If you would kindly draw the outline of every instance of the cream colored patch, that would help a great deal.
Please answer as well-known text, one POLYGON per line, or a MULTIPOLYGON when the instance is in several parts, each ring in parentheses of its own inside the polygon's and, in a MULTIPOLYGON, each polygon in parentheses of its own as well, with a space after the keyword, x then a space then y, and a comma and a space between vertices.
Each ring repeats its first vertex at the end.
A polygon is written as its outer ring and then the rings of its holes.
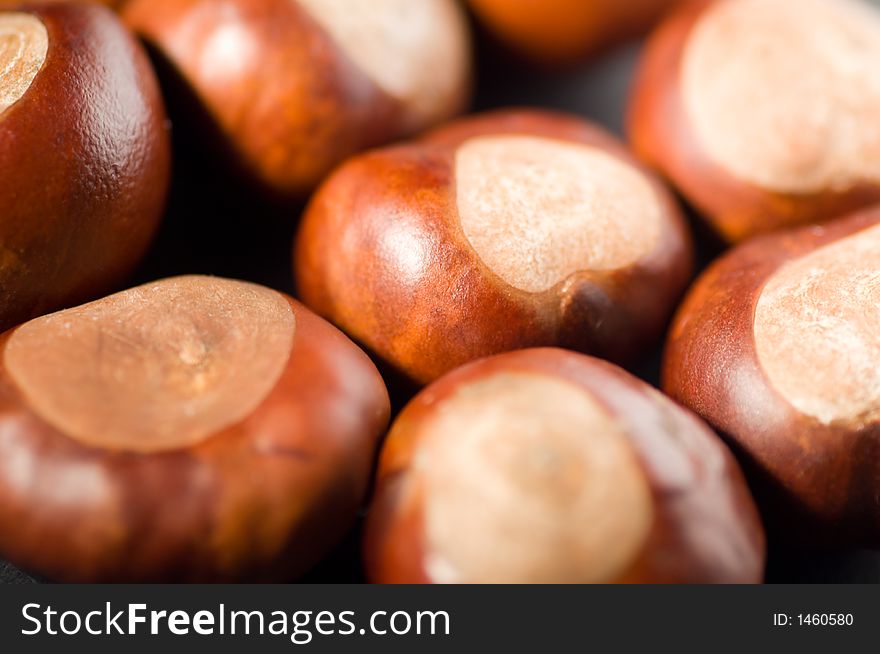
POLYGON ((859 182, 880 182, 880 13, 853 0, 728 0, 707 10, 691 34, 683 62, 683 96, 686 109, 700 142, 714 161, 742 180, 769 190, 796 193, 814 192, 827 188, 843 190, 859 182))
POLYGON ((294 317, 288 301, 275 291, 248 283, 204 277, 180 277, 145 285, 78 307, 33 320, 14 331, 3 354, 8 372, 38 415, 67 435, 91 446, 146 452, 170 449, 193 444, 249 416, 275 385, 288 361, 294 332, 294 317))
POLYGON ((612 270, 626 267, 651 251, 658 240, 662 210, 653 188, 639 171, 600 149, 530 136, 501 135, 474 138, 461 145, 456 152, 457 205, 463 231, 480 258, 496 274, 514 287, 530 292, 543 292, 579 270, 612 270))
POLYGON ((880 418, 880 271, 880 225, 850 236, 785 265, 768 280, 760 296, 755 313, 754 336, 759 362, 770 382, 790 404, 800 411, 826 424, 837 423, 860 425, 880 418))
POLYGON ((31 14, 16 12, 0 12, 0 114, 20 99, 30 87, 46 59, 48 48, 48 33, 40 19, 31 14))
POLYGON ((653 517, 652 496, 644 474, 621 428, 586 392, 569 383, 544 375, 503 373, 465 386, 440 406, 414 458, 414 473, 424 482, 424 508, 429 572, 434 581, 454 583, 581 583, 611 581, 630 566, 647 540, 653 517))
POLYGON ((454 0, 296 0, 300 5, 325 29, 348 57, 388 94, 404 103, 410 112, 408 129, 418 129, 448 115, 458 102, 469 75, 470 50, 467 25, 462 11, 454 0))

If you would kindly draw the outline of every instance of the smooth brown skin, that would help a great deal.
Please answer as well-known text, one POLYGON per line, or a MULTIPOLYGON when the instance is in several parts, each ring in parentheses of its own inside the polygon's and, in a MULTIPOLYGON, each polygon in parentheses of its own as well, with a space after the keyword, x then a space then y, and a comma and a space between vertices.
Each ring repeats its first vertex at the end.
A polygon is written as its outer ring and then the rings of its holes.
POLYGON ((641 35, 679 0, 467 0, 475 13, 496 35, 513 49, 531 61, 550 66, 572 64, 628 39, 641 35))
POLYGON ((444 402, 461 386, 501 372, 549 374, 584 389, 620 423, 646 474, 654 499, 654 523, 642 551, 618 582, 633 583, 754 583, 762 581, 765 556, 764 534, 756 509, 736 463, 730 453, 705 424, 629 374, 605 361, 557 349, 533 349, 499 355, 464 366, 428 387, 411 402, 396 420, 381 452, 375 495, 368 517, 365 541, 365 559, 370 580, 381 583, 431 583, 425 567, 424 535, 421 512, 424 499, 420 479, 411 472, 412 456, 424 430, 443 408, 444 402), (718 542, 727 543, 729 557, 719 555, 718 542))
MULTIPOLYGON (((88 447, 53 428, 30 408, 6 370, 0 369, 0 459, 12 464, 0 467, 0 556, 54 580, 86 582, 107 581, 273 581, 293 579, 309 569, 344 537, 363 501, 377 445, 387 425, 390 404, 383 382, 369 359, 340 332, 288 297, 297 325, 291 353, 279 382, 250 416, 194 445, 150 453, 88 447), (57 489, 72 481, 83 467, 107 481, 95 491, 84 488, 75 504, 57 489), (32 481, 23 487, 18 473, 28 469, 32 481)), ((0 350, 4 349, 14 330, 0 337, 0 350)))
POLYGON ((306 212, 294 249, 295 277, 302 301, 365 345, 405 377, 422 385, 475 358, 525 347, 559 345, 619 361, 630 360, 658 339, 692 271, 692 241, 676 206, 666 190, 646 172, 665 209, 657 248, 631 267, 615 271, 581 271, 543 292, 529 293, 510 286, 486 267, 463 234, 456 206, 454 159, 456 147, 473 136, 495 134, 528 134, 596 146, 641 169, 619 142, 602 130, 578 119, 560 114, 525 110, 491 113, 460 120, 425 136, 422 140, 365 154, 346 163, 318 190, 306 212), (418 235, 423 251, 418 254, 423 270, 416 280, 404 270, 414 251, 410 240, 388 247, 401 228, 418 235))
POLYGON ((766 190, 740 180, 711 160, 701 147, 687 118, 682 97, 680 69, 690 34, 704 12, 712 5, 712 0, 691 0, 669 16, 653 34, 646 45, 634 82, 627 119, 627 129, 633 148, 640 157, 668 177, 725 240, 735 244, 757 234, 771 232, 783 228, 816 222, 862 208, 880 200, 880 186, 863 184, 844 190, 827 189, 811 193, 781 193, 766 190))
MULTIPOLYGON (((328 34, 293 0, 128 0, 122 14, 128 25, 142 36, 171 73, 173 87, 179 90, 189 115, 180 117, 212 143, 235 171, 253 185, 276 200, 302 199, 337 164, 355 152, 405 136, 402 126, 406 110, 402 103, 381 89, 335 45, 328 34), (237 16, 234 26, 248 36, 257 49, 251 58, 238 57, 237 67, 214 67, 208 78, 202 55, 217 31, 230 24, 229 15, 237 16), (184 26, 188 30, 185 38, 174 37, 184 26)), ((450 116, 463 109, 468 101, 470 88, 462 88, 460 99, 450 116)))
POLYGON ((149 246, 164 209, 170 175, 170 141, 164 108, 156 79, 143 50, 107 8, 83 5, 56 5, 26 10, 40 18, 48 31, 49 44, 46 61, 24 96, 0 115, 0 261, 0 328, 6 329, 30 317, 101 295, 119 285, 138 263, 149 246))
POLYGON ((823 424, 792 407, 769 382, 758 361, 754 337, 755 309, 765 283, 781 265, 880 222, 880 209, 872 209, 820 227, 808 227, 759 238, 736 249, 710 267, 696 283, 679 310, 667 343, 663 367, 663 390, 700 415, 730 440, 745 466, 769 527, 779 539, 812 544, 880 546, 880 513, 876 507, 880 483, 880 426, 875 421, 858 429, 823 424))
POLYGON ((48 4, 76 3, 81 4, 86 3, 99 4, 114 8, 121 6, 127 0, 0 0, 0 8, 12 8, 29 5, 48 4))

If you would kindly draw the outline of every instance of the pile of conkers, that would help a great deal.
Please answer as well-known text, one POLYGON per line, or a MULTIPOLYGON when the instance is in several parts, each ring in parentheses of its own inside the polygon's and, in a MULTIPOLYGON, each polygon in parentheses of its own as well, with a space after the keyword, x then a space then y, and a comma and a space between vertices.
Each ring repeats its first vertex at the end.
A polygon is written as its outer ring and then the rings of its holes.
MULTIPOLYGON (((97 2, 45 0, 25 5, 0 1, 0 421, 0 556, 37 575, 60 581, 287 581, 302 578, 347 538, 361 541, 364 575, 378 583, 755 583, 764 579, 767 540, 829 546, 880 546, 880 259, 880 12, 859 0, 519 0, 129 0, 97 2), (173 170, 172 127, 257 215, 270 204, 295 222, 291 281, 279 287, 202 273, 142 280, 137 274, 164 217, 190 189, 173 170), (626 143, 585 118, 542 108, 501 108, 464 116, 478 82, 473 34, 503 43, 502 60, 569 66, 651 28, 631 91, 626 143), (630 374, 665 341, 660 390, 630 374), (734 246, 694 279, 697 264, 714 248, 708 233, 734 246), (706 222, 693 237, 689 216, 706 222)), ((243 229, 263 231, 268 218, 256 215, 243 229)))

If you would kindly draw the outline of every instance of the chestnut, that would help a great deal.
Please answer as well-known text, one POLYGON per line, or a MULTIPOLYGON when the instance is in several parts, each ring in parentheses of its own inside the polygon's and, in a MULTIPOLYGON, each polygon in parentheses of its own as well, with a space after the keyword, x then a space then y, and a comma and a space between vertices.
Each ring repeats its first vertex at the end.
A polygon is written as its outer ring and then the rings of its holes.
POLYGON ((468 364, 435 382, 414 399, 397 418, 382 450, 375 495, 367 518, 365 559, 370 580, 383 583, 554 583, 627 582, 643 583, 760 582, 764 565, 764 536, 755 506, 733 457, 704 423, 644 383, 611 364, 584 355, 557 349, 532 349, 503 354, 468 364))
POLYGON ((0 329, 6 329, 30 317, 101 295, 117 286, 132 271, 148 248, 163 212, 170 176, 170 148, 167 122, 157 82, 145 53, 109 10, 93 5, 55 4, 0 12, 0 208, 0 329))
POLYGON ((525 347, 559 345, 627 362, 658 339, 692 271, 692 247, 689 235, 673 199, 658 181, 636 163, 617 140, 597 127, 573 117, 549 112, 518 110, 485 114, 453 123, 414 142, 367 153, 346 162, 318 190, 304 215, 294 250, 295 276, 303 302, 348 332, 410 381, 425 383, 474 358, 525 347))
POLYGON ((729 439, 745 464, 768 522, 781 539, 804 544, 853 544, 880 547, 880 522, 877 501, 880 491, 880 346, 877 325, 880 290, 880 266, 875 255, 880 244, 880 208, 872 208, 824 226, 812 226, 758 238, 734 250, 709 268, 693 287, 677 315, 667 345, 663 367, 663 388, 675 399, 697 412, 729 439))
POLYGON ((0 9, 13 8, 17 8, 25 5, 30 6, 42 4, 52 4, 75 3, 80 4, 89 3, 103 5, 113 8, 119 7, 124 0, 0 0, 0 9))
POLYGON ((161 280, 26 323, 0 336, 0 557, 57 581, 190 581, 285 580, 303 573, 337 544, 354 520, 365 494, 377 443, 388 421, 389 401, 384 385, 371 361, 340 332, 284 294, 255 284, 209 277, 191 276, 161 280))
POLYGON ((757 234, 822 220, 880 202, 880 132, 875 128, 880 112, 880 12, 869 5, 851 0, 697 0, 683 6, 666 20, 648 42, 634 87, 627 127, 637 153, 665 173, 726 241, 738 242, 757 234))
POLYGON ((514 51, 531 61, 542 65, 555 66, 573 64, 591 55, 645 33, 677 0, 468 0, 469 5, 487 27, 514 51))
POLYGON ((125 21, 147 41, 172 71, 172 78, 190 99, 188 125, 209 125, 203 131, 232 164, 232 169, 277 200, 290 200, 306 195, 335 165, 353 153, 421 130, 463 110, 470 94, 470 39, 464 15, 454 0, 185 0, 131 0, 122 8, 125 21))

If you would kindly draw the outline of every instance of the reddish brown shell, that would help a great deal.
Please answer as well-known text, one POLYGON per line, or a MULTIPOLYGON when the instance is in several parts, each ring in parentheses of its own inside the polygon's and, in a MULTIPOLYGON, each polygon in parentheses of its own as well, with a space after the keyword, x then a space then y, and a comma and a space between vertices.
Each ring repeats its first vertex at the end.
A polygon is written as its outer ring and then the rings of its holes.
MULTIPOLYGON (((167 72, 174 106, 180 106, 180 121, 201 134, 247 181, 278 200, 301 199, 338 163, 358 151, 407 135, 407 106, 382 89, 339 48, 328 33, 294 0, 129 0, 122 10, 124 21, 149 44, 167 72), (205 59, 221 37, 235 38, 234 62, 205 59)), ((444 112, 449 117, 461 111, 469 101, 470 80, 463 80, 457 97, 444 112)))
POLYGON ((32 316, 94 297, 113 289, 131 272, 147 249, 163 212, 170 177, 170 141, 162 99, 150 63, 139 45, 108 9, 94 6, 53 5, 26 10, 40 18, 47 30, 49 42, 46 60, 26 93, 0 116, 0 257, 0 327, 5 329, 32 316))
MULTIPOLYGON (((288 297, 297 324, 292 349, 278 383, 248 417, 194 445, 148 453, 90 447, 58 430, 34 412, 4 366, 0 366, 0 494, 0 557, 54 580, 87 582, 106 581, 186 581, 287 580, 302 574, 335 547, 352 524, 366 493, 377 445, 387 426, 390 406, 384 384, 370 360, 340 332, 288 297)), ((13 330, 0 337, 0 355, 4 352, 13 330)))
POLYGON ((592 0, 588 2, 581 0, 469 0, 470 6, 487 27, 517 52, 540 64, 555 65, 574 63, 597 52, 644 33, 666 11, 679 0, 592 0))
POLYGON ((711 266, 697 281, 679 310, 670 333, 663 364, 663 389, 675 399, 696 412, 727 437, 745 466, 768 524, 782 540, 816 543, 877 545, 880 541, 877 495, 880 490, 880 443, 876 422, 855 429, 833 424, 825 425, 795 409, 771 384, 759 362, 754 337, 755 308, 765 284, 780 267, 823 246, 880 223, 880 210, 872 209, 820 227, 807 227, 759 238, 737 248, 711 266))
POLYGON ((425 136, 421 141, 370 152, 347 162, 318 190, 305 214, 294 250, 295 277, 302 300, 409 378, 423 384, 474 358, 525 347, 559 345, 620 361, 630 360, 658 339, 692 272, 692 246, 690 236, 672 197, 648 172, 644 172, 663 208, 660 235, 655 248, 630 267, 608 271, 580 271, 544 292, 530 293, 512 287, 485 266, 463 234, 456 204, 454 160, 457 146, 472 136, 492 134, 532 135, 595 146, 642 170, 620 144, 599 128, 569 116, 538 111, 508 111, 467 118, 425 136))
POLYGON ((739 468, 727 449, 704 423, 637 379, 613 365, 582 355, 557 349, 536 349, 508 353, 475 362, 452 372, 422 391, 397 418, 382 450, 376 489, 367 524, 365 551, 368 575, 376 583, 421 583, 433 581, 426 569, 427 557, 423 519, 424 487, 412 468, 413 457, 427 426, 444 410, 445 403, 461 386, 501 373, 533 373, 554 376, 584 390, 619 422, 649 482, 655 506, 653 524, 647 541, 627 572, 616 581, 638 583, 700 583, 719 582, 752 583, 762 581, 765 551, 764 530, 739 468))
POLYGON ((827 188, 817 192, 796 194, 769 191, 740 180, 709 158, 696 137, 693 127, 688 122, 682 96, 681 70, 684 51, 693 30, 706 10, 712 6, 714 0, 690 0, 664 20, 646 44, 634 82, 627 119, 627 130, 634 149, 639 156, 667 176, 723 238, 731 242, 739 242, 754 235, 827 219, 880 201, 880 186, 864 184, 844 189, 827 188))
POLYGON ((24 6, 32 6, 42 4, 48 4, 79 3, 79 4, 88 3, 104 5, 113 8, 119 7, 125 0, 0 0, 0 9, 14 8, 24 6))

